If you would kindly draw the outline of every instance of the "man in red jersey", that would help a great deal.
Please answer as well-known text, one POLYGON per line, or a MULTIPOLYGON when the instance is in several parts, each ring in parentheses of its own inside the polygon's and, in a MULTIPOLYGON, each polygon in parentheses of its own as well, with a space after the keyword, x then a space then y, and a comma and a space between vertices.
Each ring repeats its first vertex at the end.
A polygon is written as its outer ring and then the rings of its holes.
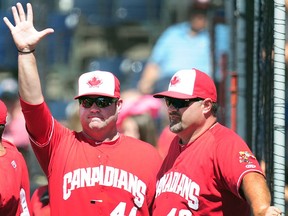
POLYGON ((234 132, 218 123, 216 118, 217 106, 217 95, 216 88, 212 79, 204 73, 196 69, 190 69, 177 71, 171 79, 168 90, 153 95, 157 98, 164 98, 167 106, 170 123, 170 130, 177 135, 172 141, 167 155, 159 172, 156 190, 155 202, 153 208, 153 215, 157 216, 161 215, 178 216, 183 215, 188 216, 205 215, 250 216, 250 211, 255 215, 281 215, 281 210, 273 206, 270 206, 271 196, 266 183, 265 177, 255 157, 245 142, 234 132))
POLYGON ((15 145, 6 140, 2 136, 5 128, 7 113, 7 108, 5 104, 0 99, 0 215, 7 216, 27 216, 31 215, 30 206, 30 185, 28 171, 24 158, 15 145))
POLYGON ((55 30, 48 28, 40 32, 35 29, 33 23, 33 12, 31 4, 27 3, 27 15, 19 2, 12 10, 15 26, 5 17, 4 21, 10 30, 18 51, 18 72, 19 92, 21 104, 32 146, 41 166, 48 178, 49 196, 51 215, 83 215, 87 216, 92 215, 148 215, 155 194, 156 176, 160 168, 161 158, 156 149, 151 145, 142 141, 120 134, 116 128, 117 117, 121 109, 122 101, 120 94, 120 82, 111 72, 95 71, 85 73, 80 76, 78 82, 78 95, 74 98, 79 100, 80 107, 79 111, 80 119, 83 131, 79 132, 72 131, 62 125, 53 118, 43 97, 34 51, 39 41, 55 30))

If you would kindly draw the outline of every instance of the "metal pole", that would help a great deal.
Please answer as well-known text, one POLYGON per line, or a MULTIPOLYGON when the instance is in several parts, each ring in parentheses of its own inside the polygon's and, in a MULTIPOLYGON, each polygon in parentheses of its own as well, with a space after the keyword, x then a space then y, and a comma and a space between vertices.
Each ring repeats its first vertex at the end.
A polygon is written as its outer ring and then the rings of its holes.
POLYGON ((233 72, 231 74, 231 84, 230 88, 231 96, 230 102, 231 106, 231 129, 236 132, 237 130, 237 102, 238 88, 237 77, 237 73, 233 72))
POLYGON ((274 133, 274 138, 273 142, 274 150, 273 154, 274 162, 274 205, 280 208, 285 215, 285 0, 275 0, 274 3, 274 119, 273 123, 274 133))
POLYGON ((245 36, 246 28, 245 17, 246 13, 245 9, 246 3, 246 1, 238 0, 236 0, 236 5, 238 14, 236 26, 236 53, 236 67, 238 86, 238 93, 237 108, 238 112, 237 117, 237 133, 245 140, 247 140, 246 125, 247 122, 245 117, 247 113, 246 110, 246 91, 247 87, 246 78, 246 60, 245 62, 246 56, 246 34, 245 36))
POLYGON ((258 91, 259 77, 259 73, 257 65, 258 63, 258 56, 257 47, 259 43, 258 42, 259 38, 258 37, 259 27, 260 1, 261 0, 255 0, 254 3, 254 43, 253 41, 254 46, 253 51, 254 49, 253 56, 253 79, 252 100, 252 114, 253 112, 252 119, 252 125, 251 130, 252 128, 251 144, 252 150, 254 154, 255 154, 257 158, 262 158, 262 152, 259 152, 260 149, 258 148, 257 141, 257 122, 258 118, 257 111, 258 99, 257 94, 259 93, 258 91))

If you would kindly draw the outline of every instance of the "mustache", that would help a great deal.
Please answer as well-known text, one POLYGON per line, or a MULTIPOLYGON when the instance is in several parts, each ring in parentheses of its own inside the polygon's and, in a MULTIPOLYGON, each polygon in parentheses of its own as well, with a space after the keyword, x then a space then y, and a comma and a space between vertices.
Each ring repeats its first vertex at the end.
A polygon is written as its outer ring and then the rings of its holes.
POLYGON ((179 112, 175 111, 171 111, 170 113, 169 111, 169 116, 176 116, 180 117, 181 115, 180 116, 179 112))

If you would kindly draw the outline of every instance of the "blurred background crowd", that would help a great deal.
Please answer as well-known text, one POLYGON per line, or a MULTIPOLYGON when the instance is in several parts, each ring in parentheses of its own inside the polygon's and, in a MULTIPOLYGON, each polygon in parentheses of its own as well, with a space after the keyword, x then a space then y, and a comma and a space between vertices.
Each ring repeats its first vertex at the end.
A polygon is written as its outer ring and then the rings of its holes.
MULTIPOLYGON (((149 142, 157 148, 164 158, 167 150, 166 142, 173 136, 166 128, 167 122, 165 108, 161 101, 152 97, 153 92, 165 89, 173 73, 179 69, 195 67, 210 75, 215 81, 218 89, 220 110, 219 115, 220 122, 233 128, 238 120, 238 133, 251 145, 253 150, 259 150, 257 155, 262 159, 264 153, 253 142, 253 134, 248 131, 250 109, 249 105, 244 104, 247 114, 240 106, 239 117, 233 117, 233 107, 237 104, 237 99, 233 98, 233 88, 238 88, 233 83, 233 66, 238 64, 232 61, 236 54, 231 52, 235 47, 235 27, 231 20, 231 16, 238 16, 241 11, 236 10, 232 12, 229 7, 234 8, 237 1, 211 0, 79 0, 30 0, 34 9, 34 23, 38 30, 48 27, 54 28, 55 32, 47 37, 36 49, 44 93, 54 117, 76 131, 82 130, 78 120, 78 103, 72 100, 76 92, 75 88, 78 76, 84 72, 95 70, 104 70, 113 72, 119 79, 121 83, 122 97, 124 101, 123 108, 118 121, 119 131, 149 142), (164 141, 161 136, 162 131, 166 134, 164 141), (243 116, 247 116, 245 123, 243 116)), ((46 185, 46 180, 31 150, 18 98, 17 87, 17 52, 7 27, 1 21, 0 48, 0 98, 8 105, 9 117, 5 137, 15 143, 26 158, 31 177, 31 189, 32 193, 39 185, 46 185)), ((0 0, 0 17, 11 17, 11 7, 18 2, 25 4, 28 0, 0 0)), ((248 75, 247 83, 239 89, 250 91, 248 75)), ((239 91, 240 95, 238 102, 243 103, 241 96, 245 97, 249 94, 239 91)), ((249 13, 250 6, 245 6, 249 13)), ((247 57, 250 48, 247 47, 247 57)), ((262 63, 269 60, 264 59, 262 63)), ((264 6, 269 7, 269 3, 264 6)))

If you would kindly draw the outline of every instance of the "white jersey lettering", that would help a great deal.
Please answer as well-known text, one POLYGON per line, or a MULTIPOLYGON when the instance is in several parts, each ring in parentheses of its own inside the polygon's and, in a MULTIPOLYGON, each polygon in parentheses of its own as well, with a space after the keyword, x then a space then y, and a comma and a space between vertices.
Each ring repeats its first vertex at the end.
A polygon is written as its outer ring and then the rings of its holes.
POLYGON ((97 185, 113 187, 117 188, 122 189, 131 193, 135 197, 134 202, 139 208, 143 205, 147 188, 146 184, 133 174, 120 169, 115 168, 110 166, 106 166, 100 165, 99 167, 95 167, 79 168, 65 174, 63 178, 63 199, 66 200, 70 197, 73 191, 79 188, 87 187, 91 187, 97 185))
POLYGON ((20 203, 22 208, 22 212, 21 212, 20 216, 30 216, 30 215, 27 202, 26 197, 26 193, 24 189, 22 188, 21 187, 20 194, 20 203))
POLYGON ((200 186, 195 182, 185 175, 177 172, 172 172, 165 174, 159 181, 158 179, 156 190, 156 197, 165 192, 171 192, 177 194, 187 200, 188 204, 189 207, 195 210, 199 209, 199 201, 198 197, 200 193, 200 186))

